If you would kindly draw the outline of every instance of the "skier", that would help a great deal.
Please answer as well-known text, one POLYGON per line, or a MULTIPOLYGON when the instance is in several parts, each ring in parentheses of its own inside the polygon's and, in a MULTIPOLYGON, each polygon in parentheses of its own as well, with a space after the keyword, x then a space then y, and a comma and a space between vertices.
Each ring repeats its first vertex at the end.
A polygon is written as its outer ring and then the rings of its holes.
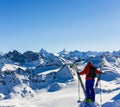
POLYGON ((83 71, 79 73, 81 74, 79 75, 83 75, 86 74, 86 80, 85 84, 86 92, 86 102, 94 102, 95 100, 95 96, 94 83, 96 74, 99 74, 99 76, 101 72, 98 70, 97 70, 96 66, 95 68, 91 62, 88 62, 83 71), (94 68, 92 71, 91 68, 94 68), (91 72, 93 73, 90 73, 91 72))

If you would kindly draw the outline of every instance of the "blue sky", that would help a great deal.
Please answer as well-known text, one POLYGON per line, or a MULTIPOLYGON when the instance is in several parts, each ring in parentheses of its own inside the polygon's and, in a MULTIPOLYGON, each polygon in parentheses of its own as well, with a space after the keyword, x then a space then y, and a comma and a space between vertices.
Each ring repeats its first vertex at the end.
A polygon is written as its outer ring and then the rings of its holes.
POLYGON ((120 50, 119 45, 120 47, 120 0, 0 0, 0 51, 5 52, 11 51, 15 49, 21 52, 24 52, 30 50, 37 52, 42 48, 43 48, 50 52, 58 52, 64 49, 64 48, 69 51, 72 50, 87 51, 91 50, 92 51, 107 51, 120 50))

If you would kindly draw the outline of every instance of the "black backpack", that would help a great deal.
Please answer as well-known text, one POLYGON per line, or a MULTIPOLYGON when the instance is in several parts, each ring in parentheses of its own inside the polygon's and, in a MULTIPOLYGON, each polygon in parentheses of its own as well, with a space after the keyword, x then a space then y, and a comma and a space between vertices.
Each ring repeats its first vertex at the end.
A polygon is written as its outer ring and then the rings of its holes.
POLYGON ((87 76, 94 79, 96 76, 96 68, 94 66, 90 66, 89 68, 89 72, 87 76))

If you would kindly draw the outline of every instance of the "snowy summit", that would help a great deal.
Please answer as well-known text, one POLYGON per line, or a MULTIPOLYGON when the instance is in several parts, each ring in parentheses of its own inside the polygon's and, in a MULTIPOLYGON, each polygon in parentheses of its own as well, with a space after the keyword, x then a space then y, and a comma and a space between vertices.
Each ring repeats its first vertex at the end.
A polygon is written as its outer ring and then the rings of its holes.
MULTIPOLYGON (((71 68, 71 64, 72 65, 74 61, 79 60, 79 63, 77 64, 77 68, 80 73, 83 70, 86 65, 88 61, 90 61, 94 64, 97 69, 100 69, 101 63, 104 63, 104 67, 102 69, 103 74, 101 74, 101 78, 100 83, 95 91, 96 96, 96 100, 94 106, 91 105, 91 107, 120 107, 120 51, 108 52, 94 52, 90 51, 86 52, 81 52, 77 50, 68 52, 64 50, 60 52, 56 55, 52 53, 50 53, 43 49, 41 49, 41 51, 37 53, 38 52, 27 51, 23 53, 21 53, 15 50, 11 52, 11 51, 5 54, 2 53, 0 56, 0 107, 86 107, 84 102, 85 96, 84 96, 82 88, 77 77, 75 69, 71 68), (77 102, 79 99, 79 103, 77 102)), ((81 76, 84 86, 85 84, 85 76, 81 76)), ((95 83, 97 79, 97 77, 96 76, 95 83)))

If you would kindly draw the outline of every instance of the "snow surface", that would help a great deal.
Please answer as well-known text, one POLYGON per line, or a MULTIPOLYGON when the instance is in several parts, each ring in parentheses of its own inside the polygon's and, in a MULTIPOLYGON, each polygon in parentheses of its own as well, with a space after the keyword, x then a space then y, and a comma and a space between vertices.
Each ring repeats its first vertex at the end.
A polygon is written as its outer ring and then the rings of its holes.
MULTIPOLYGON (((40 90, 36 90, 33 94, 33 96, 26 95, 26 97, 21 97, 16 94, 17 95, 12 96, 12 98, 10 99, 2 100, 4 96, 1 93, 1 96, 0 107, 79 107, 78 103, 77 105, 78 95, 78 84, 77 86, 78 81, 76 80, 73 81, 70 81, 66 83, 55 83, 51 85, 51 87, 47 88, 49 89, 45 88, 40 90)), ((109 81, 102 80, 101 82, 102 86, 102 102, 100 102, 100 96, 99 87, 98 90, 96 91, 96 95, 97 103, 101 105, 101 107, 120 107, 120 78, 116 78, 116 79, 109 81)), ((80 98, 82 102, 84 100, 84 96, 82 92, 82 89, 80 89, 80 94, 81 92, 80 98)), ((16 85, 15 90, 19 91, 23 86, 17 86, 16 85)), ((28 88, 26 85, 27 89, 25 90, 32 90, 28 88)), ((81 78, 84 80, 84 77, 81 78)))
POLYGON ((1 70, 1 71, 5 72, 4 71, 10 70, 8 71, 14 71, 18 69, 19 68, 24 69, 22 70, 26 70, 26 68, 25 67, 21 67, 16 65, 10 64, 4 64, 1 70))
MULTIPOLYGON (((59 91, 51 92, 47 92, 46 89, 39 90, 34 93, 34 97, 29 97, 31 96, 24 97, 26 98, 15 96, 11 98, 13 99, 1 100, 0 103, 0 107, 78 107, 77 100, 78 100, 77 85, 77 81, 71 81, 73 82, 69 82, 65 85, 64 83, 62 86, 60 90, 59 91)), ((102 94, 102 102, 98 101, 100 100, 100 98, 99 94, 96 95, 97 103, 101 104, 101 107, 120 107, 120 100, 119 94, 120 94, 118 90, 120 90, 118 85, 117 87, 116 85, 116 81, 110 83, 108 84, 112 86, 110 87, 114 87, 113 89, 109 89, 109 87, 106 82, 104 82, 102 81, 104 85, 102 85, 102 87, 104 90, 104 92, 102 94), (116 98, 113 97, 117 96, 116 97, 116 98)), ((84 100, 83 95, 81 92, 81 100, 84 100)))
MULTIPOLYGON (((88 56, 93 57, 93 62, 98 68, 100 65, 100 57, 101 53, 94 52, 82 53, 77 52, 79 51, 71 52, 65 52, 67 51, 60 52, 60 56, 56 58, 50 53, 50 54, 44 50, 41 51, 42 55, 42 59, 39 59, 36 61, 32 61, 28 63, 23 64, 24 68, 21 63, 20 65, 15 65, 12 60, 12 64, 8 59, 5 63, 0 63, 1 72, 0 70, 0 107, 81 107, 81 105, 84 105, 83 101, 85 97, 82 91, 81 86, 79 92, 78 91, 78 81, 77 77, 74 72, 74 70, 68 66, 58 66, 60 64, 65 64, 65 62, 71 62, 71 61, 81 57, 86 59, 81 64, 77 66, 80 71, 85 67, 88 56), (34 68, 32 72, 28 70, 29 72, 25 71, 27 67, 27 66, 24 65, 30 65, 28 66, 34 67, 38 66, 39 64, 44 64, 44 66, 40 66, 36 69, 34 68), (80 93, 80 103, 76 103, 79 99, 79 97, 78 93, 80 93), (50 66, 56 62, 57 66, 50 66), (7 72, 6 76, 4 73, 7 71, 11 71, 11 73, 7 72), (70 73, 72 73, 74 78, 72 78, 70 73), (38 60, 42 60, 42 63, 39 61, 38 60), (21 68, 20 71, 17 69, 21 68), (63 61, 60 63, 61 59, 63 61), (59 57, 61 57, 60 59, 59 61, 59 57), (9 97, 7 96, 9 93, 9 97), (55 58, 54 60, 51 59, 55 58), (5 80, 6 84, 4 82, 5 80)), ((106 57, 103 58, 104 66, 103 70, 104 74, 102 74, 101 83, 101 90, 99 85, 96 91, 96 104, 97 104, 101 107, 120 107, 120 57, 116 57, 112 56, 108 51, 106 57), (101 95, 100 97, 100 93, 101 91, 101 95), (102 97, 102 101, 100 101, 101 99, 102 97)), ((85 76, 81 76, 82 79, 85 84, 85 76)), ((114 52, 115 55, 120 55, 120 54, 114 52)), ((0 61, 3 62, 3 60, 0 61)))

